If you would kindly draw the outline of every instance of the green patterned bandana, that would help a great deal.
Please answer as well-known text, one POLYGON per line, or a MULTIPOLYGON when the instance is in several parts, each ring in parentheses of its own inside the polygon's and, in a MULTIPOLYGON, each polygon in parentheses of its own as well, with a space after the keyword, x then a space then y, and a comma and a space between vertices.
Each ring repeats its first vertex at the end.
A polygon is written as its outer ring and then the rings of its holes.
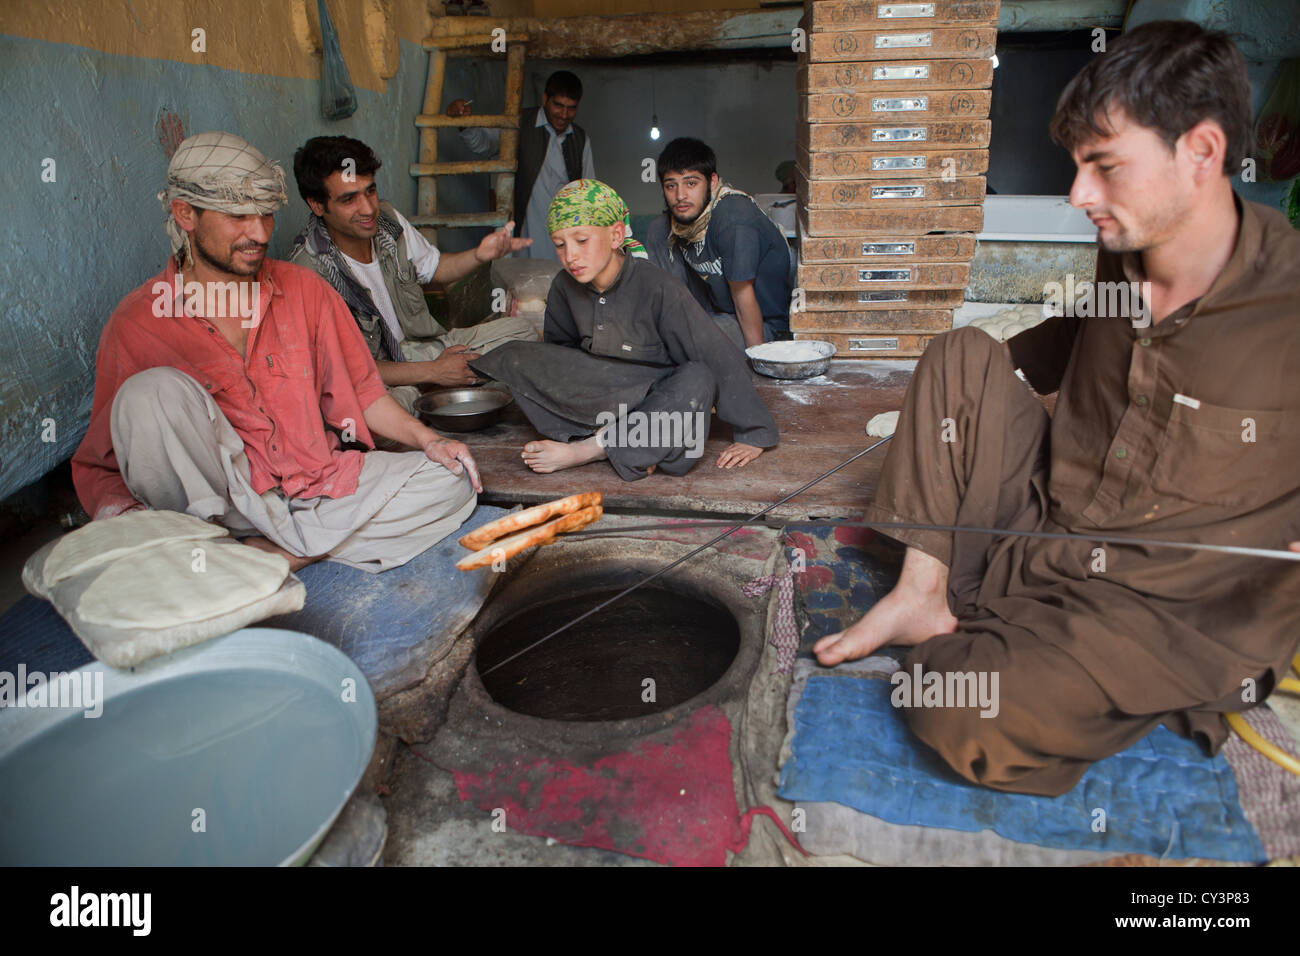
POLYGON ((625 253, 640 258, 649 258, 642 244, 633 238, 628 207, 618 194, 608 185, 593 179, 580 179, 569 183, 558 191, 549 207, 546 225, 548 234, 553 234, 558 230, 580 226, 607 227, 622 221, 625 227, 625 238, 621 248, 625 253))

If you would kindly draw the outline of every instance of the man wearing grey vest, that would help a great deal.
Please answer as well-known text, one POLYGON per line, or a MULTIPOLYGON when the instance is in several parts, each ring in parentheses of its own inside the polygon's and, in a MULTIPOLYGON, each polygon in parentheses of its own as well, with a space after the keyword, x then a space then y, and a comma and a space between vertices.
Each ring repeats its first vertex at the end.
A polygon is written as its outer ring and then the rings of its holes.
MULTIPOLYGON (((550 203, 561 187, 574 180, 595 178, 590 142, 585 130, 573 122, 582 96, 582 83, 575 74, 558 70, 547 79, 542 107, 524 110, 521 114, 515 186, 514 221, 522 224, 520 236, 534 241, 521 255, 556 260, 556 253, 545 226, 550 203)), ((480 128, 463 128, 460 132, 462 139, 473 152, 482 156, 495 155, 499 150, 500 130, 480 128)), ((448 105, 447 115, 451 117, 469 116, 471 112, 467 101, 459 99, 448 105)))
POLYGON ((365 143, 346 137, 316 137, 295 152, 294 170, 299 190, 313 214, 294 242, 289 261, 317 272, 343 297, 365 338, 388 392, 410 413, 423 385, 466 385, 477 379, 467 362, 509 340, 537 341, 535 326, 525 317, 505 317, 447 331, 429 314, 422 287, 431 282, 446 284, 464 277, 482 264, 528 246, 529 240, 509 237, 510 224, 484 238, 476 248, 456 253, 440 253, 392 206, 379 200, 373 176, 382 163, 365 143))

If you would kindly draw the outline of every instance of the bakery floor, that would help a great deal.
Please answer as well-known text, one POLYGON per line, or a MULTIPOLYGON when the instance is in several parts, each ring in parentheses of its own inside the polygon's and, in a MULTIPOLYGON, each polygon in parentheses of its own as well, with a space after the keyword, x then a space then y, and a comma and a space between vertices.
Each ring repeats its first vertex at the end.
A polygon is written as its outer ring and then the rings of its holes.
MULTIPOLYGON (((539 436, 515 406, 508 409, 502 421, 489 429, 460 436, 472 449, 483 477, 484 492, 480 500, 490 504, 534 504, 581 491, 601 491, 605 510, 628 513, 653 511, 661 514, 731 516, 755 513, 845 460, 870 443, 864 427, 874 414, 900 409, 916 360, 836 359, 823 376, 797 381, 775 380, 750 372, 756 388, 778 424, 781 443, 744 468, 720 470, 713 463, 731 440, 731 427, 715 418, 700 463, 683 477, 655 474, 636 482, 623 482, 605 462, 547 475, 531 473, 519 456, 523 445, 539 436)), ((885 448, 850 465, 771 513, 773 518, 793 520, 856 517, 874 496, 885 448)), ((954 328, 986 318, 1008 308, 1005 304, 966 303, 954 316, 954 328)))
MULTIPOLYGON (((900 408, 915 362, 835 360, 824 375, 799 381, 778 381, 751 373, 759 394, 773 415, 780 431, 780 444, 743 468, 719 469, 714 462, 731 441, 731 427, 715 418, 700 462, 685 476, 654 474, 635 482, 623 482, 605 461, 547 475, 534 474, 519 457, 523 445, 539 436, 514 405, 493 428, 461 436, 478 462, 485 490, 479 499, 490 504, 538 503, 578 492, 601 491, 606 511, 739 516, 756 512, 825 472, 869 444, 864 425, 875 414, 900 408)), ((868 455, 771 513, 775 518, 802 519, 858 516, 874 494, 884 451, 868 455)))

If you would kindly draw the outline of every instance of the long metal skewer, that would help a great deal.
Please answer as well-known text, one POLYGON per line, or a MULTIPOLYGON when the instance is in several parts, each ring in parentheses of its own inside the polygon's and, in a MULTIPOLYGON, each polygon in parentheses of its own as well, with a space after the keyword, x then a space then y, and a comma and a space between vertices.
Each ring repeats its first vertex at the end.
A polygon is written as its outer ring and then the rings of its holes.
MULTIPOLYGON (((578 531, 566 534, 558 540, 621 535, 646 531, 669 531, 689 528, 727 526, 722 533, 545 636, 482 672, 485 676, 584 620, 659 577, 745 526, 759 524, 762 517, 878 447, 893 436, 886 436, 752 516, 740 522, 693 521, 627 526, 605 530, 578 531)), ((802 525, 925 530, 1018 537, 1077 540, 1093 543, 1125 544, 1211 552, 1300 562, 1300 552, 1253 547, 1177 541, 1162 539, 1112 535, 1003 529, 910 522, 856 522, 832 520, 798 522, 802 525)))
POLYGON ((808 482, 790 494, 766 507, 761 511, 742 522, 732 525, 714 538, 679 558, 647 577, 631 585, 622 591, 543 637, 481 672, 480 676, 484 677, 515 659, 574 626, 594 614, 666 573, 690 558, 714 545, 749 523, 753 522, 872 451, 889 440, 891 436, 886 436, 808 482))
MULTIPOLYGON (((1213 552, 1300 562, 1300 552, 1251 547, 1176 541, 1163 539, 1068 532, 1051 532, 903 522, 873 522, 830 520, 797 521, 800 526, 823 526, 925 530, 1005 536, 1078 540, 1088 542, 1131 544, 1213 552)), ((724 522, 713 520, 626 526, 600 530, 587 530, 568 533, 557 540, 606 536, 615 536, 648 531, 667 531, 697 527, 716 527, 724 522)), ((750 519, 742 525, 761 523, 750 519)))

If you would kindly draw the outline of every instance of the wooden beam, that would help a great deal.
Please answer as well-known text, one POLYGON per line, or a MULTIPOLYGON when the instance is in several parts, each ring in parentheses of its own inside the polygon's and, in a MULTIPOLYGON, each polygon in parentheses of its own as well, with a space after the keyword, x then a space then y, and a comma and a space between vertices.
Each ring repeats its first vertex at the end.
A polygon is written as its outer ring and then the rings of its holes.
POLYGON ((423 42, 424 49, 429 50, 436 48, 446 50, 482 46, 489 46, 504 39, 507 44, 527 42, 529 38, 527 34, 521 33, 511 33, 507 31, 504 38, 487 34, 474 34, 459 36, 440 36, 435 34, 423 42))
POLYGON ((515 160, 490 159, 467 161, 443 162, 429 164, 417 163, 410 164, 410 176, 417 177, 451 175, 464 175, 484 173, 515 172, 515 160))
POLYGON ((444 114, 436 114, 430 115, 420 114, 416 117, 415 126, 420 127, 444 128, 449 127, 483 127, 507 129, 517 128, 518 118, 505 115, 473 115, 461 117, 449 117, 444 114))
POLYGON ((998 28, 1000 33, 1086 29, 1097 27, 1120 29, 1128 5, 1127 0, 1003 0, 1000 10, 998 28))
POLYGON ((741 10, 611 16, 585 16, 554 18, 512 18, 506 19, 443 17, 434 19, 433 33, 425 43, 439 43, 442 38, 490 32, 494 27, 528 35, 528 57, 545 59, 611 57, 668 51, 791 46, 791 33, 802 15, 801 7, 773 11, 741 10))
MULTIPOLYGON (((528 34, 528 54, 533 59, 606 58, 676 51, 772 48, 792 49, 792 31, 799 26, 803 13, 801 6, 772 9, 699 11, 687 13, 504 19, 444 17, 435 18, 433 42, 439 37, 481 34, 498 26, 508 33, 528 34)), ((997 29, 1002 33, 1121 27, 1128 0, 1003 0, 997 29)))
MULTIPOLYGON (((446 54, 440 50, 434 50, 429 55, 429 60, 423 114, 435 114, 440 112, 446 64, 446 54)), ((436 214, 437 200, 437 180, 432 178, 417 179, 417 216, 428 217, 436 214)), ((420 144, 419 163, 425 165, 436 164, 438 130, 434 128, 422 128, 420 132, 420 144)), ((421 234, 431 243, 436 243, 436 231, 426 228, 421 234)))
POLYGON ((537 22, 535 27, 530 26, 530 57, 543 59, 617 57, 674 51, 762 48, 792 48, 792 31, 798 24, 803 12, 798 8, 770 11, 741 10, 721 11, 697 11, 688 13, 569 17, 537 22))
MULTIPOLYGON (((513 116, 515 121, 512 127, 503 130, 500 136, 498 157, 502 161, 508 161, 511 167, 496 179, 496 195, 497 211, 509 219, 513 214, 515 198, 516 170, 519 135, 519 119, 524 78, 525 50, 523 45, 517 44, 508 47, 505 101, 503 112, 506 116, 513 116)), ((515 228, 522 229, 522 223, 517 223, 515 228)))

